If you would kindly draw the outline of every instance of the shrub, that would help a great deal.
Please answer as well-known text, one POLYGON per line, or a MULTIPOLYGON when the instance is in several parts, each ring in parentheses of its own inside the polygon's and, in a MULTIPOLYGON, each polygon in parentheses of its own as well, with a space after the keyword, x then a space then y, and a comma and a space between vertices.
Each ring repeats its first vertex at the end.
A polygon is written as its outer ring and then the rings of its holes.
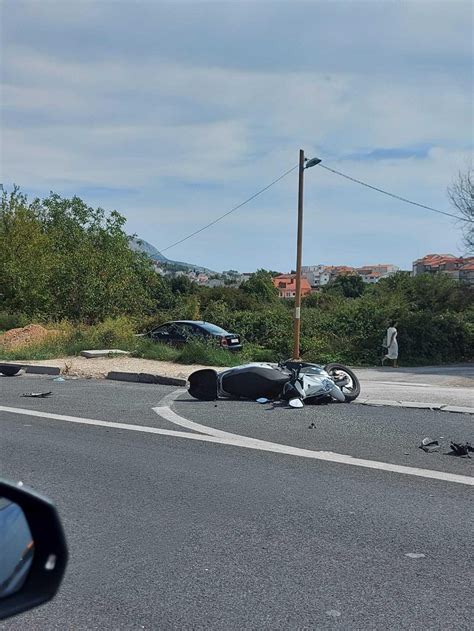
POLYGON ((193 341, 184 346, 176 360, 178 363, 189 364, 198 364, 216 366, 234 366, 241 363, 241 358, 237 355, 218 347, 212 342, 207 343, 198 341, 193 341))
POLYGON ((129 347, 133 342, 135 338, 134 332, 134 328, 132 320, 126 317, 120 317, 116 318, 107 318, 102 322, 87 329, 87 334, 86 338, 90 340, 93 349, 100 347, 104 348, 119 347, 124 346, 129 347))
POLYGON ((29 322, 28 318, 24 314, 18 313, 0 312, 0 331, 6 331, 14 328, 18 328, 26 326, 29 322))
POLYGON ((132 352, 132 356, 159 361, 175 361, 179 355, 179 350, 168 345, 158 343, 148 338, 137 338, 132 352))

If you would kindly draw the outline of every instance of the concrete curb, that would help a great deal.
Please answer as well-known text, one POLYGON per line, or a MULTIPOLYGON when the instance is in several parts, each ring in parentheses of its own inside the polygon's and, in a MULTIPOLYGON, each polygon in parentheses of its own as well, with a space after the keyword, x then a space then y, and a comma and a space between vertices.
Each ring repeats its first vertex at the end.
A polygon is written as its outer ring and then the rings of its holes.
MULTIPOLYGON (((377 399, 360 398, 352 402, 360 405, 393 407, 432 410, 455 413, 474 415, 474 407, 457 406, 448 404, 377 399)), ((111 371, 106 375, 106 379, 135 383, 142 383, 183 387, 187 383, 186 379, 170 377, 158 374, 111 371)), ((24 365, 25 372, 29 374, 49 375, 56 376, 61 374, 60 368, 49 366, 24 365)))
POLYGON ((445 412, 460 413, 474 415, 474 407, 469 407, 457 406, 439 403, 415 402, 409 401, 405 401, 366 399, 359 399, 352 402, 360 405, 377 406, 383 406, 403 408, 422 409, 436 410, 445 412))
POLYGON ((59 367, 44 366, 28 365, 24 365, 25 372, 29 374, 34 374, 55 375, 53 376, 60 375, 61 372, 59 367))
POLYGON ((186 380, 182 379, 169 377, 156 374, 144 373, 134 373, 126 372, 112 371, 107 374, 106 379, 138 383, 143 383, 163 385, 182 386, 186 386, 186 380))

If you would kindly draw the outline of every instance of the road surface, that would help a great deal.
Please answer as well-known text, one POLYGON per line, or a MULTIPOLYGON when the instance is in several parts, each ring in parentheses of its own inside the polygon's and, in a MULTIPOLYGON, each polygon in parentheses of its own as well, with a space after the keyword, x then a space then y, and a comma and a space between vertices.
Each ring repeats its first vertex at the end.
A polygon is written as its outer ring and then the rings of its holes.
POLYGON ((340 404, 292 410, 249 402, 200 403, 184 397, 171 404, 174 388, 81 379, 57 384, 48 379, 22 377, 0 381, 0 476, 20 480, 53 498, 63 519, 70 550, 70 561, 62 589, 56 599, 46 606, 3 623, 1 629, 381 629, 472 629, 472 488, 473 461, 446 455, 448 438, 473 441, 473 422, 471 416, 423 410, 380 408, 340 404), (215 433, 224 432, 288 447, 288 454, 241 445, 215 433), (363 466, 293 455, 304 449, 316 454, 328 452, 369 462, 363 466), (427 455, 416 447, 425 435, 441 438, 442 451, 427 455), (54 390, 50 399, 20 398, 22 392, 54 390), (214 430, 197 431, 175 423, 180 418, 214 430), (371 461, 404 468, 402 473, 372 467, 371 461), (444 479, 408 473, 410 469, 435 473, 444 479), (177 417, 158 414, 170 408, 177 417))

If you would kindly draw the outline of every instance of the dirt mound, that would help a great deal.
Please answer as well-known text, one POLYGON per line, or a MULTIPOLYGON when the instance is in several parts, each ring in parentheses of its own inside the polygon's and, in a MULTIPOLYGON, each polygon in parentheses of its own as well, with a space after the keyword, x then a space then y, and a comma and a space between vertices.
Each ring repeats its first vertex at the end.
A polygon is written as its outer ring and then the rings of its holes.
POLYGON ((30 324, 25 327, 12 329, 0 335, 0 347, 10 350, 33 344, 42 342, 49 338, 58 334, 59 332, 55 330, 49 330, 39 325, 30 324))

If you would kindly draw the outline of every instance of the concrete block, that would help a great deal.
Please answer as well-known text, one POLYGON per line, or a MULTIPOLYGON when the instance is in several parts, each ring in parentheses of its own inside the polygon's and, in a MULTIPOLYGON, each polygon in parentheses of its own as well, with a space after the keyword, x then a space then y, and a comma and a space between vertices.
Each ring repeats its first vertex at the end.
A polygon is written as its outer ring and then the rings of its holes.
POLYGON ((401 406, 406 408, 425 409, 440 410, 443 404, 424 402, 402 401, 400 401, 401 406))
POLYGON ((139 373, 133 373, 114 371, 112 371, 107 374, 106 379, 124 381, 129 382, 133 382, 137 383, 139 380, 139 373))
POLYGON ((184 386, 186 385, 186 380, 184 379, 169 377, 155 374, 143 373, 138 374, 138 381, 141 383, 146 383, 163 385, 184 386))
POLYGON ((83 356, 87 358, 93 358, 108 357, 112 355, 117 355, 126 356, 130 355, 130 352, 125 351, 117 349, 104 349, 102 350, 85 350, 80 353, 82 357, 83 356))
POLYGON ((51 375, 55 376, 60 374, 60 367, 45 366, 27 365, 25 367, 26 373, 31 374, 38 374, 51 375))
POLYGON ((454 412, 468 414, 474 414, 474 407, 467 407, 459 406, 447 405, 441 407, 442 411, 454 412))
POLYGON ((383 400, 371 399, 367 399, 364 403, 365 405, 376 406, 384 406, 397 407, 401 407, 401 403, 399 401, 391 400, 383 400))

